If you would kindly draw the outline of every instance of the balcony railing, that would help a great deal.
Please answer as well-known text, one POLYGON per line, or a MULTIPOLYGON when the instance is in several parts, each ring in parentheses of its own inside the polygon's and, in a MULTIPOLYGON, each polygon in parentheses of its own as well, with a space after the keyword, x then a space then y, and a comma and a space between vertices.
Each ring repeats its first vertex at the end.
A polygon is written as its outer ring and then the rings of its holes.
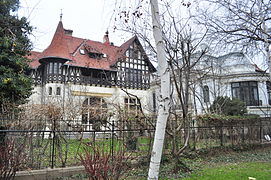
POLYGON ((140 82, 134 82, 122 81, 106 78, 96 78, 88 76, 74 76, 58 74, 50 74, 45 76, 41 79, 33 78, 34 84, 36 85, 40 85, 46 83, 53 82, 60 83, 64 83, 69 82, 75 84, 91 85, 100 86, 105 86, 107 87, 116 86, 128 88, 137 89, 147 89, 151 86, 150 85, 148 81, 140 82))

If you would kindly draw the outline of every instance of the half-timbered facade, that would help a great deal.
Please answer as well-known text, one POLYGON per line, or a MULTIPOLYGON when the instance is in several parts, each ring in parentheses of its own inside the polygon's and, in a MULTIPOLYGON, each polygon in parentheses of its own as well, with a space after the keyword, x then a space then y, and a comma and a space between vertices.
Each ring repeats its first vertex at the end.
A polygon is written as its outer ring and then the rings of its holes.
MULTIPOLYGON (((28 59, 31 59, 31 70, 30 74, 33 79, 34 87, 33 94, 30 98, 30 103, 35 104, 57 104, 67 108, 73 104, 85 106, 88 105, 94 106, 88 99, 98 99, 105 104, 113 104, 124 105, 125 99, 129 98, 128 93, 138 96, 142 101, 141 103, 148 109, 147 105, 148 99, 148 90, 150 87, 150 74, 156 70, 149 60, 141 44, 136 36, 133 37, 120 46, 116 46, 109 41, 108 31, 104 36, 103 42, 99 42, 75 37, 72 36, 72 30, 65 30, 60 20, 50 45, 42 52, 32 52, 28 59)), ((84 124, 93 125, 93 118, 90 118, 88 113, 81 111, 75 119, 84 124)))

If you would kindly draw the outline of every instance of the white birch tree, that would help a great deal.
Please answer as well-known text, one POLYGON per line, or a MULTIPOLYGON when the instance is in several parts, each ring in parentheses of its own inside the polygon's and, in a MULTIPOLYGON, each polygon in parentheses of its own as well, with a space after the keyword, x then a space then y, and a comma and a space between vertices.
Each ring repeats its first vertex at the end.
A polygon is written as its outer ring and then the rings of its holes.
POLYGON ((152 19, 153 27, 153 34, 155 41, 157 51, 158 67, 158 74, 161 79, 160 95, 158 113, 157 121, 152 153, 151 154, 151 159, 149 168, 148 179, 153 180, 158 179, 161 159, 162 154, 166 128, 167 120, 169 116, 170 102, 170 75, 169 66, 166 57, 165 46, 162 35, 162 30, 160 22, 159 15, 158 0, 150 0, 151 4, 152 19))

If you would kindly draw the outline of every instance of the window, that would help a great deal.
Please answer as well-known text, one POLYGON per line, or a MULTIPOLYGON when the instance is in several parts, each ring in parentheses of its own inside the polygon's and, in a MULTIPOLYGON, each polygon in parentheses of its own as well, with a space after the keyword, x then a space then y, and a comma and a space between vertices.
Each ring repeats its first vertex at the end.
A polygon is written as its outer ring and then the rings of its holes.
POLYGON ((84 49, 80 49, 79 51, 81 55, 85 55, 85 50, 84 49))
POLYGON ((56 95, 61 95, 61 88, 59 87, 57 87, 56 91, 56 95))
POLYGON ((90 58, 96 59, 100 59, 104 57, 104 54, 99 53, 89 52, 88 54, 90 58))
POLYGON ((49 87, 48 90, 48 94, 51 95, 52 95, 52 87, 49 87))
POLYGON ((48 68, 47 71, 48 74, 61 74, 62 73, 62 69, 61 66, 62 68, 62 63, 52 62, 50 62, 47 67, 48 68))
POLYGON ((129 81, 138 82, 142 82, 142 71, 137 69, 127 69, 129 68, 125 69, 126 73, 126 80, 129 81))
POLYGON ((140 54, 138 49, 131 49, 130 52, 130 56, 132 59, 136 59, 140 58, 140 54))
POLYGON ((206 86, 203 86, 203 99, 205 103, 210 102, 209 93, 209 88, 206 84, 206 86))
POLYGON ((83 103, 82 120, 82 124, 85 125, 85 130, 89 130, 93 129, 96 130, 100 130, 102 125, 104 125, 106 124, 107 116, 107 105, 104 100, 104 99, 97 97, 90 97, 86 99, 85 100, 83 103))
POLYGON ((48 74, 53 74, 53 63, 51 61, 48 65, 48 74))
POLYGON ((124 101, 125 105, 125 109, 127 113, 132 114, 138 115, 140 112, 140 103, 138 99, 134 98, 125 98, 124 101))
POLYGON ((259 100, 258 91, 257 82, 255 81, 246 81, 244 82, 235 82, 231 84, 232 90, 232 97, 238 98, 239 99, 243 101, 248 106, 255 106, 259 105, 259 100))
POLYGON ((123 81, 118 83, 122 84, 120 85, 126 87, 133 88, 137 88, 144 89, 149 88, 149 70, 147 60, 139 44, 135 42, 135 43, 131 44, 127 51, 125 52, 126 56, 123 60, 123 62, 119 63, 118 70, 119 71, 118 76, 118 80, 123 81))
POLYGON ((271 82, 269 81, 267 81, 266 84, 267 91, 268 99, 268 104, 271 105, 271 82))

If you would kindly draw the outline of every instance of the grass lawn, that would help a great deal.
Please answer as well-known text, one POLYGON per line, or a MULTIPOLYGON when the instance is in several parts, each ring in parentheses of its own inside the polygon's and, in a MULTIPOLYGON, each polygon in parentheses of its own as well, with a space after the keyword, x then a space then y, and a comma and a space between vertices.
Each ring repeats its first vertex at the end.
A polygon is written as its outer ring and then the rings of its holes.
MULTIPOLYGON (((173 168, 172 159, 168 158, 165 159, 160 168, 159 179, 164 180, 171 180, 175 179, 182 180, 248 180, 248 177, 253 177, 259 180, 271 180, 271 145, 261 146, 263 145, 258 145, 254 146, 243 146, 230 148, 224 147, 215 148, 198 152, 196 154, 192 152, 182 157, 182 161, 193 171, 188 173, 180 172, 174 173, 173 168)), ((142 180, 147 178, 148 163, 143 167, 137 169, 129 179, 138 179, 142 180)))
MULTIPOLYGON (((194 171, 187 173, 181 172, 173 173, 173 167, 172 160, 169 155, 168 157, 163 155, 163 159, 160 170, 159 177, 160 180, 229 180, 248 180, 248 177, 253 177, 257 180, 271 180, 271 145, 261 146, 263 145, 255 145, 257 146, 240 147, 228 148, 224 147, 205 150, 193 154, 193 152, 189 153, 182 158, 182 160, 187 166, 194 171)), ((149 164, 149 159, 144 157, 142 163, 131 169, 125 174, 128 176, 124 179, 129 180, 135 180, 133 179, 142 180, 147 179, 148 168, 149 164)), ((86 180, 86 176, 74 176, 66 179, 86 180)), ((140 140, 140 144, 144 142, 144 140, 140 140)))
MULTIPOLYGON (((127 148, 126 145, 127 145, 125 140, 113 138, 115 139, 112 143, 112 139, 95 139, 95 142, 92 138, 80 139, 67 139, 65 140, 61 138, 56 140, 54 145, 55 149, 54 154, 55 154, 54 159, 54 167, 62 167, 63 162, 67 166, 74 166, 82 164, 79 159, 79 155, 85 152, 85 148, 90 150, 89 151, 93 152, 93 147, 97 147, 99 151, 111 152, 113 146, 113 153, 127 148)), ((32 139, 32 150, 30 153, 30 147, 28 150, 29 156, 32 161, 28 162, 27 167, 29 166, 33 169, 46 168, 51 166, 52 152, 52 139, 44 139, 42 140, 36 137, 32 139)), ((136 152, 128 151, 129 155, 132 152, 134 156, 147 153, 150 141, 150 139, 146 137, 139 137, 135 143, 139 146, 136 152)))
POLYGON ((193 174, 190 178, 182 178, 185 180, 248 180, 248 177, 253 177, 257 179, 258 180, 267 180, 271 179, 271 162, 248 162, 244 163, 225 164, 217 167, 208 168, 204 169, 203 170, 193 174))

